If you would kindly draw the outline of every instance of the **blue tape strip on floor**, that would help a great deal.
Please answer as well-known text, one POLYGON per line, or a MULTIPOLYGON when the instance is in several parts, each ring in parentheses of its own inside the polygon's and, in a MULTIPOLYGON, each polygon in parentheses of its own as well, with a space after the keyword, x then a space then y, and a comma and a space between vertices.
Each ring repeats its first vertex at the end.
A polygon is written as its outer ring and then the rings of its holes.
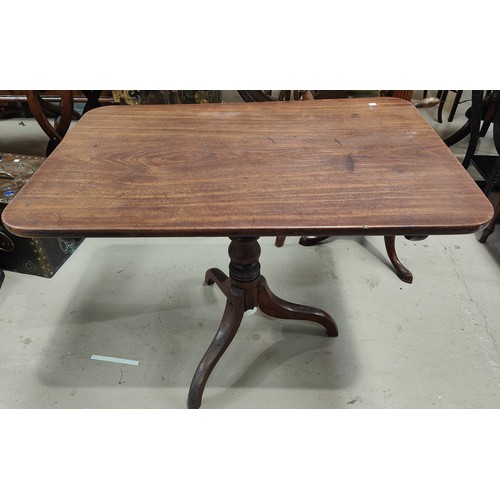
POLYGON ((121 358, 111 357, 110 356, 92 355, 91 358, 93 360, 105 361, 118 363, 123 364, 127 364, 137 366, 139 363, 139 361, 121 358))

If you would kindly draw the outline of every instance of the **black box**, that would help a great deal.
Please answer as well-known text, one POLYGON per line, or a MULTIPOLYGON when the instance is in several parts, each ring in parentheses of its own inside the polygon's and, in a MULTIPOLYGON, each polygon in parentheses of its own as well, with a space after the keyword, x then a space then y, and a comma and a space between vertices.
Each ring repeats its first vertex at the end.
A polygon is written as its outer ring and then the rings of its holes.
MULTIPOLYGON (((5 270, 51 278, 81 243, 84 239, 42 238, 22 238, 12 234, 0 223, 0 276, 2 269, 5 270)), ((5 153, 0 153, 0 222, 1 214, 7 205, 46 158, 5 153)))

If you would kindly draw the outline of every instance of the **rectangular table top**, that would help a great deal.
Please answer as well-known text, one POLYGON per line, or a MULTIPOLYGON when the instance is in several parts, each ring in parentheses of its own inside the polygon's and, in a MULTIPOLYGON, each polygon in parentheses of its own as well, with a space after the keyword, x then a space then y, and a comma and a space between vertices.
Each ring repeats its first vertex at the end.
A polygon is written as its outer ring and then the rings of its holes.
POLYGON ((473 232, 486 224, 493 215, 492 206, 453 154, 410 102, 391 98, 357 98, 352 99, 255 103, 133 106, 106 106, 86 113, 3 212, 4 225, 13 233, 24 236, 230 236, 373 234, 429 234, 473 232))

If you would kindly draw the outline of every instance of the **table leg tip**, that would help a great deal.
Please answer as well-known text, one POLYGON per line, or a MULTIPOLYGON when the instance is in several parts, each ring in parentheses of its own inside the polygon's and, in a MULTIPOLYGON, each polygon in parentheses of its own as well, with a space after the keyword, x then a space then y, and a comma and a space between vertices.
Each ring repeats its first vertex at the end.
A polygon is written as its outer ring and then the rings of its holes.
POLYGON ((398 276, 400 279, 402 281, 409 284, 412 284, 413 280, 413 275, 410 273, 406 274, 398 274, 398 276))
POLYGON ((201 406, 201 401, 196 400, 196 399, 189 396, 187 400, 187 405, 186 403, 187 409, 199 409, 201 406))

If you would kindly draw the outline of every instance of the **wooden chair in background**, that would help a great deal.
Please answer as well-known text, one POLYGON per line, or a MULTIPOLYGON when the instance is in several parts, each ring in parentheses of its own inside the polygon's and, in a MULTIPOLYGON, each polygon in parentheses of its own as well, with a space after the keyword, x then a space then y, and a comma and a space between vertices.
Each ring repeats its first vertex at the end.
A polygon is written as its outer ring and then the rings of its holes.
MULTIPOLYGON (((497 155, 471 155, 470 163, 483 178, 484 182, 482 189, 485 195, 489 196, 494 189, 500 187, 500 91, 491 91, 487 97, 487 102, 489 114, 486 112, 485 116, 493 125, 493 139, 497 155)), ((500 198, 496 201, 494 214, 493 218, 489 224, 482 232, 479 239, 480 243, 485 243, 490 235, 494 232, 495 226, 500 218, 500 198)))

